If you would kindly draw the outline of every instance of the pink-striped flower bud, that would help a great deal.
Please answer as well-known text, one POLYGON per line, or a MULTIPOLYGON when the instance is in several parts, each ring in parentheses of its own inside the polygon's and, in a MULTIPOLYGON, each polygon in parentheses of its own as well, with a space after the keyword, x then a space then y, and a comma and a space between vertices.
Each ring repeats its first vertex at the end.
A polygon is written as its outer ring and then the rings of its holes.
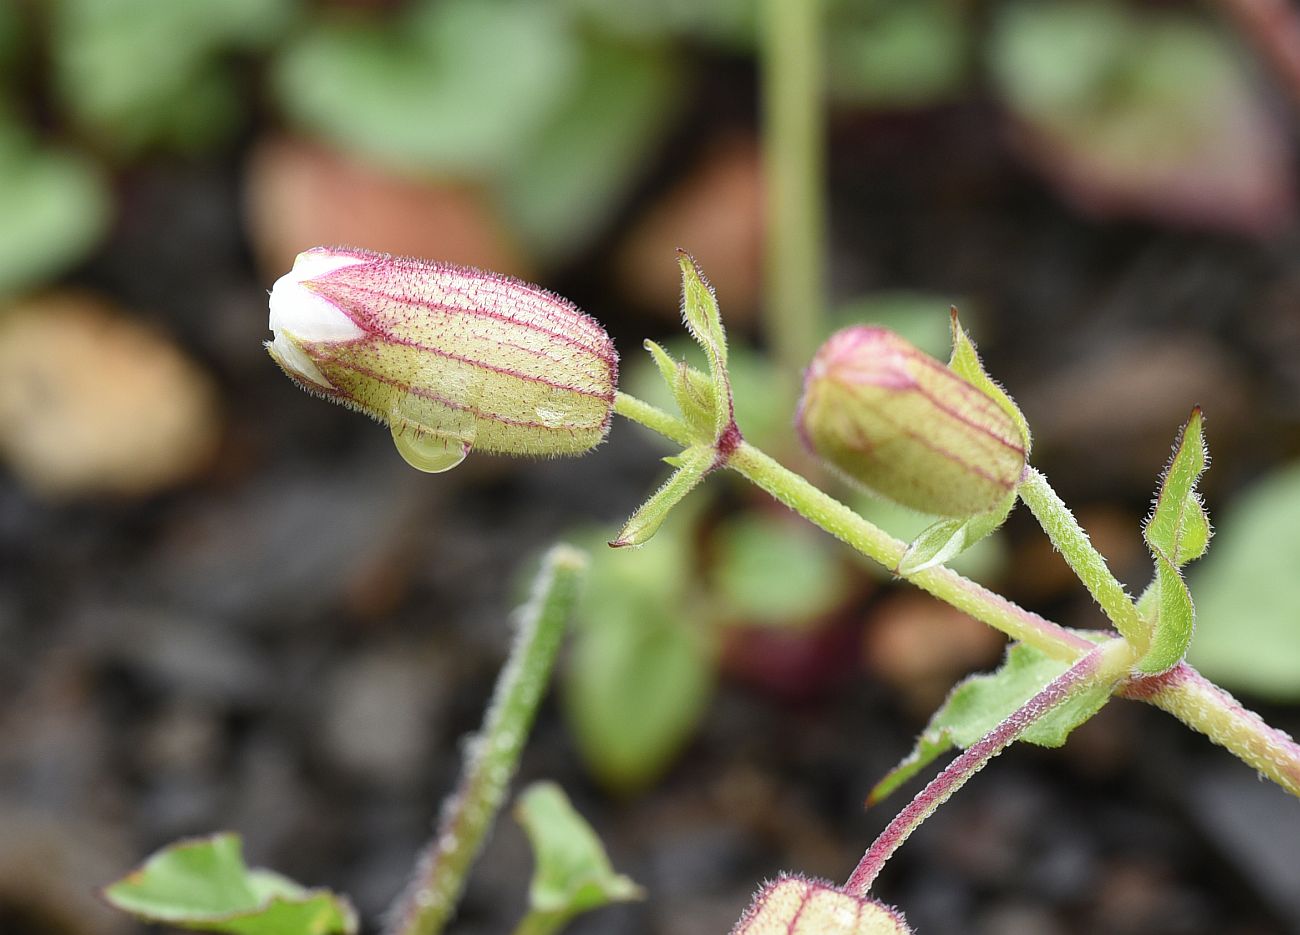
POLYGON ((794 875, 783 875, 762 887, 746 913, 733 929, 732 935, 911 935, 912 930, 896 910, 873 899, 852 895, 828 882, 794 875))
POLYGON ((617 355, 604 328, 565 299, 519 280, 478 270, 351 249, 317 247, 299 255, 292 271, 277 281, 270 295, 270 326, 275 338, 265 345, 278 364, 300 387, 365 413, 389 425, 400 453, 418 469, 440 472, 456 466, 471 449, 520 455, 565 455, 585 452, 602 441, 610 424, 617 379, 617 355))
POLYGON ((801 434, 811 450, 836 469, 874 493, 920 512, 943 517, 966 517, 996 509, 1018 485, 1026 460, 1025 441, 1014 418, 993 398, 895 334, 880 327, 854 326, 836 333, 821 347, 808 369, 798 417, 801 434))

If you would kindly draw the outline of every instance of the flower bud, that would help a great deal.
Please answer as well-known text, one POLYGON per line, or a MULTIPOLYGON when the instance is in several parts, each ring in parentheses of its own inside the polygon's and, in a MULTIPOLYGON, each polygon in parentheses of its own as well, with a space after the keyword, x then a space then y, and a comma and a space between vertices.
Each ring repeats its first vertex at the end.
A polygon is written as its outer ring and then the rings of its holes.
POLYGON ((275 336, 265 347, 288 376, 305 389, 365 413, 389 425, 402 456, 421 470, 442 471, 458 465, 471 448, 518 455, 561 455, 582 453, 601 442, 610 424, 617 379, 617 355, 604 328, 565 299, 519 280, 478 270, 351 249, 318 247, 299 254, 292 271, 277 281, 270 295, 270 328, 275 336))
POLYGON ((922 513, 948 517, 967 517, 997 508, 1017 486, 1026 462, 1024 438, 1010 414, 981 390, 895 334, 880 327, 854 326, 834 334, 819 350, 808 369, 798 417, 800 432, 809 448, 836 469, 874 493, 922 513))
POLYGON ((784 874, 764 886, 733 930, 732 935, 909 935, 912 931, 898 911, 873 899, 854 896, 825 881, 784 874))

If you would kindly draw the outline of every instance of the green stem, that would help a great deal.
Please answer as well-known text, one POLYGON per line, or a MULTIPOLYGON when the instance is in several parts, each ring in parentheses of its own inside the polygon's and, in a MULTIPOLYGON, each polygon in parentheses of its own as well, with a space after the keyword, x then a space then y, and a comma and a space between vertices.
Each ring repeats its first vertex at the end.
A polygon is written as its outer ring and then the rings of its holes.
POLYGON ((1144 651, 1149 641, 1148 630, 1129 594, 1109 569, 1104 558, 1091 543, 1087 535, 1068 508, 1055 492, 1041 473, 1029 466, 1019 487, 1019 495, 1029 508, 1062 556, 1121 634, 1137 647, 1144 651))
POLYGON ((763 7, 763 42, 764 160, 767 195, 766 238, 766 331, 784 376, 794 379, 812 356, 821 337, 825 306, 824 285, 825 230, 824 211, 824 144, 822 0, 765 0, 763 7))
MULTIPOLYGON (((1271 727, 1185 663, 1164 674, 1131 681, 1120 694, 1159 706, 1193 729, 1199 731, 1295 795, 1300 796, 1300 747, 1287 734, 1271 727)), ((907 546, 745 441, 730 454, 727 465, 817 526, 888 568, 895 568, 907 546)), ((941 565, 907 577, 914 584, 981 621, 1056 658, 1074 661, 1097 647, 1086 639, 1021 607, 941 565)), ((1064 538, 1071 549, 1066 559, 1082 560, 1095 579, 1110 579, 1114 584, 1100 590, 1119 606, 1116 591, 1131 603, 1061 501, 1037 472, 1031 472, 1030 483, 1022 484, 1021 495, 1043 522, 1045 516, 1053 521, 1055 543, 1064 538)), ((688 428, 672 415, 619 392, 615 411, 684 445, 694 441, 688 428)))
POLYGON ((1096 647, 958 756, 897 815, 872 844, 845 885, 845 892, 864 898, 883 866, 912 833, 972 777, 1034 724, 1061 704, 1102 683, 1115 684, 1133 663, 1131 648, 1123 639, 1112 639, 1108 643, 1096 647))
MULTIPOLYGON (((897 567, 907 547, 906 543, 893 537, 808 481, 749 444, 743 442, 728 459, 728 466, 795 511, 837 538, 890 569, 897 567)), ((1082 637, 1021 607, 944 566, 936 566, 904 577, 914 584, 977 619, 1056 658, 1073 660, 1096 646, 1082 637)))
POLYGON ((463 892, 465 879, 501 807, 549 679, 586 564, 585 554, 562 544, 549 550, 529 601, 521 611, 518 632, 509 659, 501 673, 481 731, 470 743, 459 787, 445 805, 436 834, 422 854, 410 883, 389 912, 388 935, 435 935, 443 930, 463 892))
POLYGON ((1121 693, 1126 697, 1147 702, 1166 711, 1218 744, 1295 796, 1300 797, 1300 745, 1286 733, 1267 724, 1255 713, 1245 708, 1230 694, 1205 678, 1191 666, 1183 663, 1165 673, 1136 681, 1121 693))

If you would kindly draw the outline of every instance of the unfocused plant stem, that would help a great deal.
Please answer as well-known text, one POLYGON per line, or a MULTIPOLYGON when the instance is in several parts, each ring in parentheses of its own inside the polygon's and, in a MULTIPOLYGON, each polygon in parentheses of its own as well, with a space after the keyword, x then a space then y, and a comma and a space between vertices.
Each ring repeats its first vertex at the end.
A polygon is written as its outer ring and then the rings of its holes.
POLYGON ((866 896, 877 875, 891 856, 919 826, 992 759, 1020 736, 1036 721, 1081 690, 1098 683, 1118 680, 1133 661, 1132 649, 1123 639, 1114 639, 1101 646, 1096 647, 981 739, 962 752, 895 817, 873 843, 845 885, 846 892, 861 897, 866 896))
POLYGON ((821 336, 825 308, 824 125, 823 87, 823 0, 764 0, 763 9, 764 178, 766 187, 765 328, 784 378, 794 380, 811 357, 821 336))
POLYGON ((1300 15, 1289 0, 1219 0, 1219 4, 1271 64, 1296 106, 1300 107, 1300 15))
POLYGON ((1029 466, 1025 472, 1019 491, 1020 497, 1030 509, 1056 548, 1121 634, 1142 650, 1146 648, 1147 630, 1131 597, 1109 569, 1104 558, 1095 548, 1073 515, 1040 472, 1029 466))
POLYGON ((466 760, 457 792, 447 801, 435 836, 422 854, 411 882, 391 910, 387 930, 391 935, 437 935, 452 916, 464 887, 465 879, 501 807, 549 679, 586 564, 585 554, 564 544, 548 551, 528 603, 521 609, 517 635, 508 660, 500 675, 481 731, 467 744, 466 760))

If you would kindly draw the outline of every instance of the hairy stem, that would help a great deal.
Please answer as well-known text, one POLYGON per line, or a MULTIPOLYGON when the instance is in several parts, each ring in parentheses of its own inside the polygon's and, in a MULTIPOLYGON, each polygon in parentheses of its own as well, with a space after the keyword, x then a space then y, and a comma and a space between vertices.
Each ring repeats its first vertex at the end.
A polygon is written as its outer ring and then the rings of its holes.
POLYGON ((421 855, 410 883, 389 912, 388 935, 434 935, 442 931, 454 912, 469 871, 501 807, 549 679, 587 561, 583 553, 561 544, 548 552, 528 603, 521 610, 516 640, 500 676, 481 731, 468 745, 466 759, 458 790, 446 801, 436 834, 421 855))
POLYGON ((1092 545, 1086 533, 1041 473, 1029 466, 1019 487, 1019 496, 1030 509, 1052 542, 1101 608, 1123 636, 1139 647, 1145 649, 1150 635, 1131 597, 1109 569, 1104 558, 1092 545))
MULTIPOLYGON (((781 502, 837 538, 889 569, 897 567, 907 547, 906 543, 893 537, 805 479, 747 443, 742 443, 728 459, 727 465, 781 502)), ((1094 644, 1074 633, 1023 608, 944 566, 936 566, 904 577, 914 584, 977 619, 1056 658, 1072 660, 1093 648, 1094 644)))
POLYGON ((784 376, 793 380, 812 356, 820 336, 825 299, 823 289, 825 242, 823 194, 824 112, 822 93, 823 42, 822 38, 823 0, 765 0, 763 7, 763 37, 764 163, 767 197, 765 268, 768 274, 765 328, 784 376))
MULTIPOLYGON (((1152 703, 1205 735, 1289 791, 1300 797, 1300 748, 1287 734, 1271 727, 1185 663, 1164 674, 1132 681, 1120 694, 1152 703)), ((748 443, 743 441, 727 458, 727 465, 817 526, 888 568, 895 569, 907 546, 748 443)), ((908 577, 914 584, 981 621, 1056 658, 1073 661, 1096 648, 1095 644, 940 565, 908 577)), ((616 399, 615 412, 685 445, 693 442, 690 430, 672 415, 620 392, 616 399)), ((1097 554, 1055 493, 1043 482, 1028 494, 1061 522, 1065 533, 1082 539, 1084 546, 1074 552, 1097 554), (1068 519, 1053 512, 1058 506, 1068 519)), ((1102 561, 1096 573, 1113 579, 1102 561)))
POLYGON ((1148 702, 1172 714, 1184 723, 1230 751, 1244 762, 1294 795, 1300 798, 1300 745, 1285 732, 1270 726, 1258 715, 1242 706, 1233 696, 1208 680, 1188 664, 1182 663, 1165 673, 1132 682, 1122 693, 1124 697, 1148 702))
POLYGON ((1038 720, 1078 692, 1106 680, 1117 681, 1132 662, 1131 648, 1123 639, 1116 639, 1092 650, 982 738, 960 754, 895 817, 872 844, 845 885, 846 892, 863 898, 887 861, 915 830, 971 778, 1038 720))

